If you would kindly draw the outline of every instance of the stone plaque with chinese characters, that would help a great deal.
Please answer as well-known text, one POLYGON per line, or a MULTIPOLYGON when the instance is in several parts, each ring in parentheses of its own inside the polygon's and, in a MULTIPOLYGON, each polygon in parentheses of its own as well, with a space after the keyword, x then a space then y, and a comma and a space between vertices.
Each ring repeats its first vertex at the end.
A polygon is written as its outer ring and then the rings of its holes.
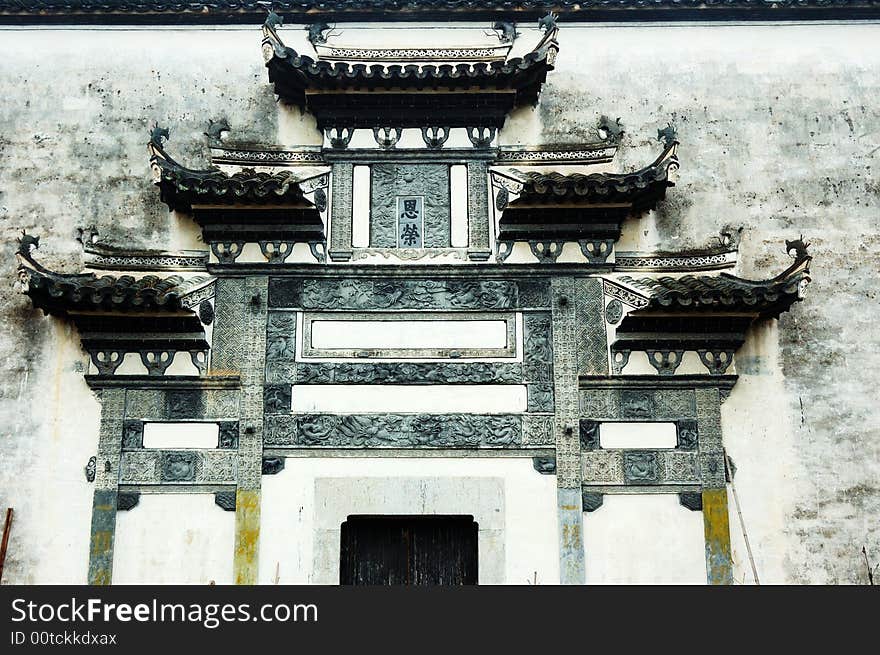
POLYGON ((397 239, 398 248, 421 248, 423 244, 424 218, 424 198, 420 196, 397 196, 396 200, 398 232, 397 239))

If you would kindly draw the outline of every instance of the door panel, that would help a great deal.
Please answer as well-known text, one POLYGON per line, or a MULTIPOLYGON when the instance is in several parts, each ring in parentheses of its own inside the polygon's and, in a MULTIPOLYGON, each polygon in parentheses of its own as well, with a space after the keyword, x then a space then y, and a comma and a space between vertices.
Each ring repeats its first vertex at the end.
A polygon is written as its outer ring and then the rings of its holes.
POLYGON ((350 516, 341 528, 340 584, 354 585, 477 585, 477 551, 478 527, 471 516, 411 516, 393 517, 350 516))

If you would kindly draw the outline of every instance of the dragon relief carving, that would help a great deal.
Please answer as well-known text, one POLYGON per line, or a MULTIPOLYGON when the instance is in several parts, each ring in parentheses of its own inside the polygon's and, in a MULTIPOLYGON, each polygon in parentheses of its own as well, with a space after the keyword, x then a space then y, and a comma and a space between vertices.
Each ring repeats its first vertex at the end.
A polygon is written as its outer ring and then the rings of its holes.
POLYGON ((297 445, 332 447, 449 447, 453 448, 472 447, 508 447, 518 445, 521 441, 521 417, 509 415, 504 416, 403 414, 381 415, 303 415, 295 417, 297 425, 296 438, 297 445))

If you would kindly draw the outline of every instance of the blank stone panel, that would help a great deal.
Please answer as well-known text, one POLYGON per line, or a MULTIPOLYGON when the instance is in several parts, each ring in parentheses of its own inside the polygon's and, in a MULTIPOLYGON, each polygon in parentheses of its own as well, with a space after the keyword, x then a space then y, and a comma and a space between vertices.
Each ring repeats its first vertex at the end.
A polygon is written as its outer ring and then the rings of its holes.
POLYGON ((129 511, 117 513, 114 549, 113 584, 233 584, 233 567, 235 514, 216 506, 214 494, 141 494, 138 505, 129 511))
POLYGON ((219 427, 216 423, 148 423, 144 423, 143 440, 143 448, 165 448, 169 449, 190 448, 214 448, 218 447, 219 427))
POLYGON ((607 449, 625 448, 630 449, 654 449, 675 448, 677 443, 677 431, 675 423, 625 423, 606 422, 601 424, 599 429, 600 447, 607 449))
POLYGON ((648 494, 628 495, 606 494, 602 505, 598 510, 584 514, 584 540, 587 584, 706 584, 706 577, 702 512, 688 510, 679 504, 678 494, 648 494))
POLYGON ((430 414, 455 413, 499 414, 525 412, 527 404, 527 394, 525 385, 319 385, 293 386, 292 408, 295 413, 318 412, 360 413, 387 412, 421 413, 430 414))

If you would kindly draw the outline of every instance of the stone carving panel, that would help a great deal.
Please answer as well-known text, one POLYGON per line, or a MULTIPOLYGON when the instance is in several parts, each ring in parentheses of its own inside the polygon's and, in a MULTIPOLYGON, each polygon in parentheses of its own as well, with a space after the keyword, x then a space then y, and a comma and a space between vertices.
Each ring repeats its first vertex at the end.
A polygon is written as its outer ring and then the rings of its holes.
POLYGON ((547 313, 525 313, 524 318, 524 359, 523 370, 524 380, 528 382, 552 382, 553 361, 551 315, 547 313))
POLYGON ((397 247, 399 242, 398 213, 398 197, 422 197, 424 204, 424 237, 419 245, 412 244, 406 247, 450 247, 450 218, 449 167, 444 164, 409 164, 380 163, 372 165, 370 247, 397 247))
POLYGON ((299 363, 296 368, 295 379, 297 384, 426 384, 487 383, 517 383, 523 380, 523 368, 521 364, 489 363, 395 363, 324 363, 299 363))
POLYGON ((307 309, 353 310, 406 309, 428 310, 441 309, 463 310, 468 309, 509 309, 518 306, 518 290, 515 282, 496 280, 468 281, 440 279, 418 280, 408 279, 404 280, 388 279, 372 280, 299 280, 288 278, 273 278, 270 282, 270 303, 276 307, 299 307, 307 309))
POLYGON ((623 463, 623 451, 599 451, 582 452, 582 461, 583 483, 588 484, 599 484, 620 485, 624 484, 623 463))
POLYGON ((417 447, 440 448, 494 448, 515 447, 522 443, 522 417, 510 415, 494 415, 490 416, 459 414, 440 415, 394 414, 368 415, 339 415, 309 414, 289 417, 267 417, 266 444, 278 446, 309 446, 346 448, 417 447))

